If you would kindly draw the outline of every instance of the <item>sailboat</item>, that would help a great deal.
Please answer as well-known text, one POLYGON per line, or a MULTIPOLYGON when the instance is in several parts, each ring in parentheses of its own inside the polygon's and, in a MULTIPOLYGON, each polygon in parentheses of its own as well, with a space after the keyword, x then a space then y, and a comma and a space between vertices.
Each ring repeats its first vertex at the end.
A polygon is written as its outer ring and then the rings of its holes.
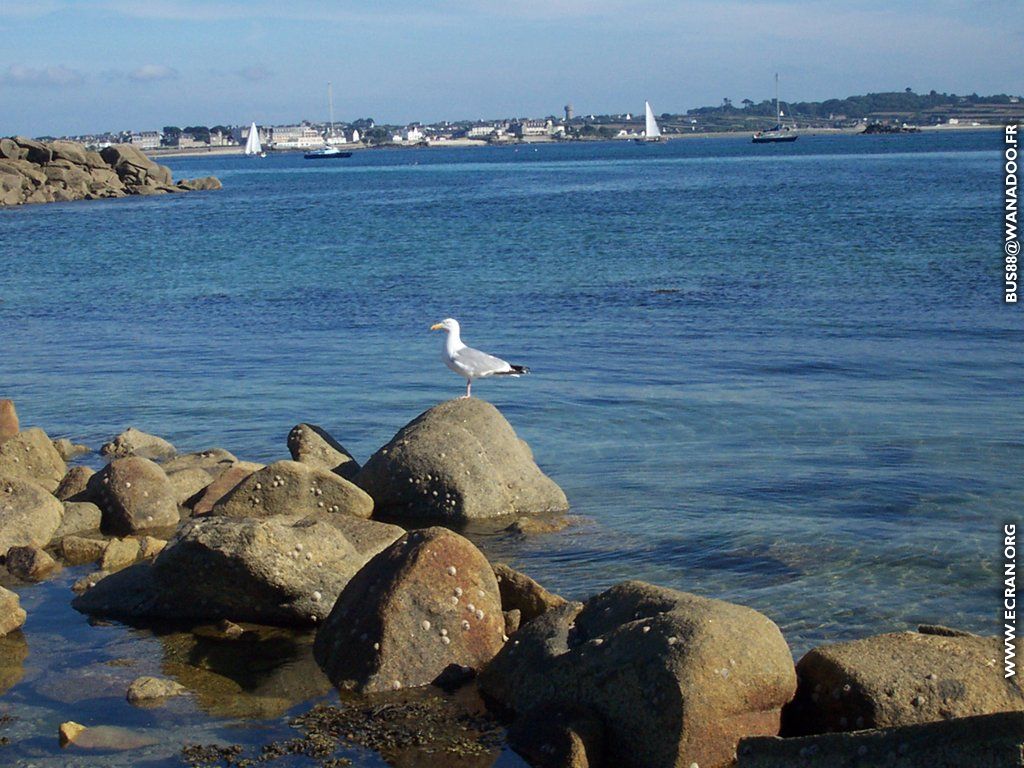
POLYGON ((798 135, 788 126, 783 126, 782 121, 782 113, 779 105, 778 92, 779 77, 776 72, 775 77, 776 94, 775 99, 777 121, 775 127, 766 131, 759 131, 753 134, 752 139, 752 143, 783 143, 797 141, 798 135))
POLYGON ((251 156, 266 157, 266 154, 262 147, 259 137, 258 129, 254 121, 250 127, 244 151, 245 156, 251 156))
POLYGON ((638 143, 645 143, 660 142, 662 139, 662 135, 649 102, 645 101, 645 136, 634 140, 638 143))
POLYGON ((305 159, 331 159, 351 157, 351 152, 341 151, 335 147, 331 147, 328 142, 333 133, 333 100, 332 85, 329 81, 328 86, 329 118, 329 129, 324 139, 324 147, 303 154, 305 159))

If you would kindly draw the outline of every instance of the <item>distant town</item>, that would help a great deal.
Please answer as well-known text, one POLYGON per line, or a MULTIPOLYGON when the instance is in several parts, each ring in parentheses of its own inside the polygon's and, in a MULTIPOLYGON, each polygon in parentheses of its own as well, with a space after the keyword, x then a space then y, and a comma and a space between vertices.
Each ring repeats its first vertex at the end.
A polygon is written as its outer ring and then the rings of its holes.
MULTIPOLYGON (((644 112, 579 116, 569 103, 555 116, 452 121, 424 124, 417 122, 405 125, 378 124, 371 118, 335 122, 304 120, 291 124, 256 126, 262 148, 274 151, 291 151, 343 145, 351 147, 488 144, 536 141, 633 139, 644 136, 644 112)), ((916 94, 909 87, 903 91, 871 94, 817 102, 782 103, 783 113, 789 124, 800 130, 857 132, 880 126, 890 132, 921 127, 983 127, 1024 121, 1024 99, 1020 96, 1000 95, 986 96, 937 93, 916 94)), ((166 126, 159 130, 122 130, 64 137, 43 136, 39 139, 68 138, 96 149, 127 142, 146 152, 230 151, 247 143, 250 125, 166 126)), ((662 135, 669 137, 764 130, 776 121, 775 101, 743 99, 738 106, 726 97, 719 106, 694 108, 683 113, 659 113, 658 118, 662 135)))

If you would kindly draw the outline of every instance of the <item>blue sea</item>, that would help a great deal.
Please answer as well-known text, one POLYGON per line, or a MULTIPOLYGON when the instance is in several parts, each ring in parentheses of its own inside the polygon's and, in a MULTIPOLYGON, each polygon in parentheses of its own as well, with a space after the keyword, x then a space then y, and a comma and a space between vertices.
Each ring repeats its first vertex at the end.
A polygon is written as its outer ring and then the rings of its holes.
MULTIPOLYGON (((218 175, 225 189, 170 197, 58 204, 0 212, 0 396, 14 398, 23 423, 96 446, 129 425, 165 436, 184 451, 221 446, 248 460, 287 458, 286 432, 301 420, 323 425, 362 462, 414 416, 465 388, 440 360, 442 338, 427 328, 447 316, 459 319, 466 342, 533 369, 527 378, 479 381, 473 392, 499 407, 570 499, 574 524, 561 532, 524 538, 485 530, 473 536, 491 557, 506 560, 566 597, 582 598, 624 579, 638 579, 753 606, 779 623, 796 657, 818 644, 933 622, 997 634, 1001 527, 1023 509, 1020 308, 1001 304, 999 132, 982 131, 890 136, 803 137, 791 145, 752 145, 747 138, 688 139, 647 146, 605 143, 356 152, 350 159, 313 163, 299 156, 168 158, 176 178, 218 175)), ((122 646, 141 660, 159 638, 117 625, 94 628, 67 606, 67 580, 22 590, 28 648, 68 649, 89 660, 122 646)), ((29 653, 25 676, 0 703, 47 733, 14 754, 42 765, 55 758, 55 725, 65 714, 39 684, 54 674, 42 651, 29 653)), ((234 720, 205 713, 138 715, 119 698, 116 718, 158 717, 200 738, 234 720)))

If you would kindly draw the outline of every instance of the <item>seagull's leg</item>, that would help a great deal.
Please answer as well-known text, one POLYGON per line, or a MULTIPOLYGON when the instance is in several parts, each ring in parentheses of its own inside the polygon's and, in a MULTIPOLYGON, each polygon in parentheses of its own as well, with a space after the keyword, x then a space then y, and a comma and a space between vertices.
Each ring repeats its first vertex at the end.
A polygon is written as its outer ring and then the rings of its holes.
POLYGON ((467 399, 471 397, 471 387, 472 379, 467 378, 467 384, 466 393, 463 399, 467 399))

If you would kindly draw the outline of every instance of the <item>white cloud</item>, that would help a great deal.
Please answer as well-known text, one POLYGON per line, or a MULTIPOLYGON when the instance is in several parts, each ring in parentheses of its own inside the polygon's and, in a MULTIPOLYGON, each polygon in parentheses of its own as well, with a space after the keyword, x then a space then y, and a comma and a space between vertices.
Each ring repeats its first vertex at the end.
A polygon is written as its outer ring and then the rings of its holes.
POLYGON ((0 84, 12 86, 61 88, 80 84, 84 79, 82 73, 77 70, 60 65, 36 68, 19 65, 10 65, 6 71, 0 74, 0 84))
POLYGON ((159 64, 145 64, 127 73, 128 77, 133 80, 143 82, 174 79, 178 77, 178 71, 170 66, 159 64))

